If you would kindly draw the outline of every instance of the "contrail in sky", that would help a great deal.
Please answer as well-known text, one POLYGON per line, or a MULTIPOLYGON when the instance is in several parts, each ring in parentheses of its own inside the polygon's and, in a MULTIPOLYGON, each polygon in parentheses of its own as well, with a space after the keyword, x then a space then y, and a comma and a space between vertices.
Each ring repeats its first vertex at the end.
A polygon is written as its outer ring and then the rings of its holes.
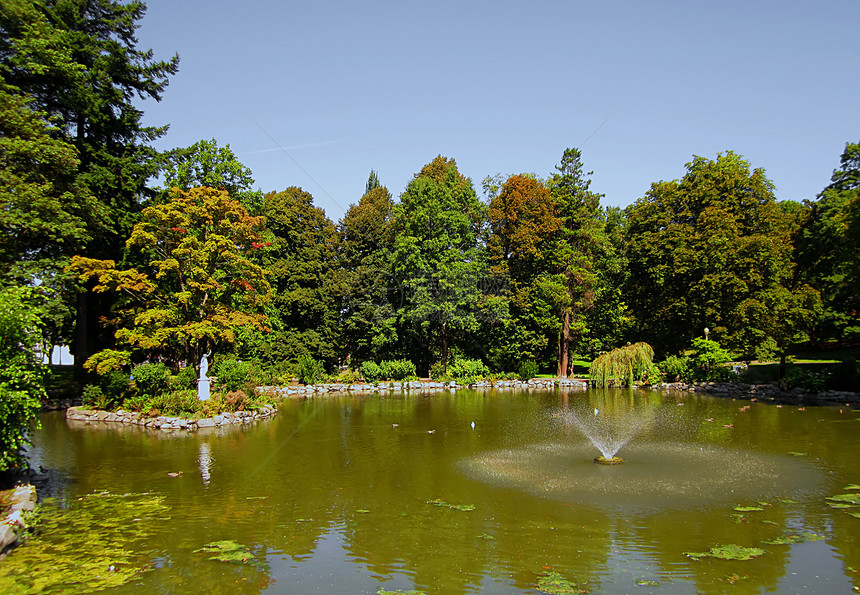
POLYGON ((615 114, 617 112, 613 112, 590 134, 589 133, 588 137, 576 148, 581 149, 584 144, 599 131, 599 129, 603 127, 615 114))
POLYGON ((317 180, 299 164, 287 150, 273 137, 249 114, 248 115, 249 119, 269 138, 276 147, 274 150, 279 150, 291 160, 310 180, 315 183, 329 199, 339 208, 343 211, 346 211, 317 180))

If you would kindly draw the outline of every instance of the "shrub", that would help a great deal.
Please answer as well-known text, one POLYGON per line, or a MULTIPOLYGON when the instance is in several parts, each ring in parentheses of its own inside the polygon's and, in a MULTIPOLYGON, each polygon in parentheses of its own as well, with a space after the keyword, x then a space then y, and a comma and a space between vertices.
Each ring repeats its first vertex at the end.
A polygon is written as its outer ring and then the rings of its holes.
POLYGON ((335 380, 337 383, 346 384, 351 384, 357 382, 361 379, 362 375, 357 371, 350 368, 348 368, 341 371, 337 376, 335 380))
POLYGON ((677 382, 691 380, 690 367, 690 363, 688 357, 673 355, 668 357, 659 363, 659 369, 663 374, 666 382, 677 382))
POLYGON ((722 365, 732 360, 732 356, 715 341, 707 340, 700 338, 695 338, 692 342, 694 353, 690 356, 691 370, 694 380, 705 381, 720 381, 728 379, 732 372, 722 365))
POLYGON ((518 378, 522 381, 527 381, 533 378, 537 375, 539 369, 537 363, 533 361, 529 360, 521 363, 519 367, 518 374, 518 378))
POLYGON ((369 382, 376 382, 382 379, 382 371, 379 365, 372 361, 364 361, 360 367, 360 371, 365 380, 369 382))
POLYGON ((188 390, 195 389, 198 377, 195 368, 192 366, 186 366, 179 371, 172 379, 172 388, 175 390, 188 390))
POLYGON ((170 389, 170 370, 162 363, 145 363, 137 366, 132 370, 132 375, 139 394, 151 396, 166 392, 170 389))
POLYGON ((484 378, 490 374, 490 370, 482 360, 478 359, 468 360, 470 359, 459 359, 449 366, 448 371, 451 376, 459 384, 467 385, 472 384, 484 378))
POLYGON ((435 380, 445 382, 450 381, 452 378, 450 374, 446 371, 444 366, 441 361, 435 363, 431 365, 429 372, 430 372, 430 377, 435 380))
POLYGON ((105 396, 102 390, 98 385, 88 384, 84 386, 82 393, 82 404, 85 408, 102 409, 104 408, 105 400, 105 396))
POLYGON ((301 383, 307 385, 315 384, 323 377, 324 373, 323 363, 317 361, 311 356, 307 354, 303 354, 298 357, 295 367, 295 374, 301 383))
POLYGON ((385 360, 381 362, 380 367, 381 374, 383 378, 399 381, 416 378, 417 374, 414 363, 409 360, 402 359, 400 360, 385 360))
POLYGON ((243 388, 250 379, 252 366, 251 363, 239 361, 234 358, 219 359, 213 367, 212 375, 216 377, 217 384, 223 390, 229 392, 237 391, 243 388))
POLYGON ((156 411, 156 415, 173 416, 193 415, 200 412, 202 402, 198 399, 196 391, 190 390, 183 390, 164 393, 151 397, 142 412, 151 414, 156 411))

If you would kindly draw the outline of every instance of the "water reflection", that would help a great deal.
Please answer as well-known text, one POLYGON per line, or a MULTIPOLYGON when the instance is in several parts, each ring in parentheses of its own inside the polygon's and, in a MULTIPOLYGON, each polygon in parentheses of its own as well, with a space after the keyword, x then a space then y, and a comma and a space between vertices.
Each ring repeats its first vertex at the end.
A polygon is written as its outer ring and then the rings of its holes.
POLYGON ((180 592, 184 590, 253 593, 269 588, 297 593, 375 593, 378 588, 452 594, 533 592, 537 578, 550 568, 598 593, 636 590, 635 578, 658 580, 660 593, 723 592, 728 574, 745 575, 742 591, 814 592, 824 578, 798 559, 820 559, 830 589, 850 591, 855 574, 833 568, 860 567, 860 552, 853 537, 858 520, 826 506, 824 497, 860 480, 859 458, 838 455, 860 448, 857 418, 840 417, 838 410, 808 408, 803 412, 756 403, 744 410, 740 403, 698 395, 651 394, 651 419, 621 451, 628 463, 612 469, 593 465, 594 446, 578 429, 566 426, 552 415, 566 409, 608 413, 636 396, 628 392, 563 394, 461 392, 428 396, 344 397, 285 402, 274 419, 228 432, 167 437, 149 432, 71 427, 52 417, 35 437, 34 461, 70 479, 58 488, 67 502, 97 490, 156 493, 170 509, 170 518, 137 554, 157 566, 119 592, 180 592), (729 543, 755 547, 791 528, 820 532, 829 540, 792 546, 769 546, 765 556, 748 562, 695 563, 683 554, 729 543), (269 571, 203 559, 194 551, 218 539, 239 541, 268 562, 269 571), (767 501, 760 512, 738 513, 733 507, 767 501), (433 501, 475 506, 473 510, 436 506, 433 501), (184 476, 169 478, 166 471, 184 471, 184 476))

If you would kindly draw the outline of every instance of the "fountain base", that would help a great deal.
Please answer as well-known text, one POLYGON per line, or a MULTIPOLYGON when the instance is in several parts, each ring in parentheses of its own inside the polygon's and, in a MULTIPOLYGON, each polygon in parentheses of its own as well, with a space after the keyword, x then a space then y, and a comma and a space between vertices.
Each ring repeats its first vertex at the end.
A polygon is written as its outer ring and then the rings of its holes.
POLYGON ((605 465, 618 465, 623 463, 625 461, 620 457, 614 457, 608 458, 601 456, 594 459, 594 463, 605 465))

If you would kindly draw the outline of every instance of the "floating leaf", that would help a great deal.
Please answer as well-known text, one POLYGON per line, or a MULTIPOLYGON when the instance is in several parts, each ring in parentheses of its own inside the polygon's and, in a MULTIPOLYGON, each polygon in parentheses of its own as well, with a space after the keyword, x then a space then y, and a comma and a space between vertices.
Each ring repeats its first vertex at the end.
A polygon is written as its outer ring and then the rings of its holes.
POLYGON ((758 506, 736 506, 735 505, 734 510, 741 512, 761 511, 765 510, 762 507, 758 506))
POLYGON ((745 515, 741 514, 732 514, 731 517, 735 523, 739 524, 743 523, 746 519, 745 515))
POLYGON ((355 511, 356 513, 365 514, 370 513, 370 510, 366 509, 358 509, 355 511))
POLYGON ((793 456, 800 457, 807 456, 807 453, 805 452, 791 452, 787 453, 793 456))
POLYGON ((489 540, 495 540, 495 537, 489 534, 483 534, 479 536, 480 539, 489 540))
POLYGON ((797 502, 796 500, 785 498, 780 498, 779 501, 784 504, 796 504, 797 502))
POLYGON ((709 552, 685 552, 686 556, 692 559, 697 560, 704 557, 710 557, 728 560, 746 560, 763 555, 765 551, 759 548, 748 548, 732 544, 729 545, 712 547, 709 552))
POLYGON ((393 591, 389 591, 382 589, 377 590, 377 595, 428 595, 425 591, 416 590, 400 591, 401 590, 393 591))
POLYGON ((774 521, 770 520, 763 520, 760 522, 772 525, 778 525, 778 523, 774 521))
POLYGON ((848 512, 847 514, 856 518, 860 518, 860 512, 848 512))
POLYGON ((552 595, 571 595, 583 593, 588 591, 580 589, 576 583, 566 578, 556 571, 550 571, 539 577, 536 586, 539 591, 552 595))
POLYGON ((849 485, 842 489, 849 490, 860 490, 860 485, 856 484, 853 484, 849 485))
POLYGON ((831 501, 838 502, 847 503, 856 505, 860 505, 860 494, 842 494, 834 496, 828 497, 826 499, 831 501))

